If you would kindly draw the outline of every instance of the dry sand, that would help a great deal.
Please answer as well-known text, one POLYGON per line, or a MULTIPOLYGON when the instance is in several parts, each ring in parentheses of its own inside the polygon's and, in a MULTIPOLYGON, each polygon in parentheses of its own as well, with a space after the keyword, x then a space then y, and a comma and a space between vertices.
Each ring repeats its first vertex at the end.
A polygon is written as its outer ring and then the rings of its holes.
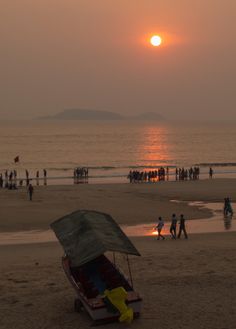
MULTIPOLYGON (((135 287, 143 298, 143 309, 141 318, 133 322, 132 327, 139 328, 149 328, 236 329, 236 232, 217 234, 191 234, 189 240, 172 240, 158 241, 153 237, 131 238, 143 257, 131 257, 135 287)), ((0 190, 1 207, 0 212, 0 231, 11 231, 37 229, 47 229, 50 222, 67 213, 80 208, 100 210, 111 214, 119 223, 128 224, 151 222, 159 215, 169 217, 172 212, 183 213, 190 219, 207 217, 211 215, 208 210, 190 206, 186 203, 172 203, 172 199, 186 201, 221 201, 224 197, 229 195, 236 200, 236 180, 218 179, 213 181, 183 182, 165 182, 157 184, 143 184, 52 186, 36 188, 33 203, 27 200, 25 190, 11 191, 0 190)), ((87 315, 74 313, 73 304, 75 293, 61 268, 60 259, 63 252, 58 243, 0 246, 0 315, 0 329, 25 329, 90 328, 91 322, 87 315)), ((120 328, 125 326, 120 324, 109 324, 100 328, 120 328)))

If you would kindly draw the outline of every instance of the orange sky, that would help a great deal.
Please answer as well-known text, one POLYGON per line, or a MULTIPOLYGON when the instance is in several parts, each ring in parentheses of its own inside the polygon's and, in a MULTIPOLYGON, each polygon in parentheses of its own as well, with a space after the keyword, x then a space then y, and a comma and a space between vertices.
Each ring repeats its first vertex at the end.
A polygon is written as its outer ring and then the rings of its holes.
POLYGON ((236 118, 235 110, 236 100, 234 85, 236 74, 235 65, 236 45, 235 0, 192 0, 142 0, 117 1, 103 0, 0 0, 0 35, 1 39, 0 112, 2 118, 28 118, 56 113, 66 108, 85 108, 100 109, 132 114, 148 111, 157 111, 168 118, 225 119, 236 118), (163 36, 164 45, 159 48, 153 48, 147 42, 152 32, 163 36))

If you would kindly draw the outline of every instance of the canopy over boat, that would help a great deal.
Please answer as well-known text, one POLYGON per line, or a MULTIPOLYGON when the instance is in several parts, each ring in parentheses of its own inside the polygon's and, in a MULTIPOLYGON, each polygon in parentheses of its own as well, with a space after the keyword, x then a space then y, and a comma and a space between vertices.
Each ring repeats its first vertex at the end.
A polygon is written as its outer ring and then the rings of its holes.
POLYGON ((96 211, 84 210, 78 210, 59 219, 52 223, 51 227, 54 231, 58 239, 62 245, 66 254, 69 258, 72 266, 80 266, 94 259, 108 251, 118 252, 140 256, 139 253, 132 243, 120 228, 110 215, 96 211))

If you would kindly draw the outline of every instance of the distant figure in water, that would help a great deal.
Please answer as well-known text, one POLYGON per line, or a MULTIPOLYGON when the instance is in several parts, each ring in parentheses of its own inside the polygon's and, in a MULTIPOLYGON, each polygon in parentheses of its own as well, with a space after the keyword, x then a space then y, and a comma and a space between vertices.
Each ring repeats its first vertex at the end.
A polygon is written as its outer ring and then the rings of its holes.
POLYGON ((209 178, 212 179, 213 177, 213 170, 211 166, 209 169, 209 178))
POLYGON ((37 170, 36 173, 36 183, 38 187, 39 184, 39 170, 37 170))
POLYGON ((44 185, 47 185, 47 170, 45 169, 43 169, 44 183, 44 185))
POLYGON ((230 198, 228 197, 224 199, 224 215, 227 216, 228 216, 229 213, 232 217, 233 214, 233 210, 231 204, 230 198))
POLYGON ((182 232, 184 233, 185 239, 188 239, 188 236, 186 230, 185 223, 185 219, 183 214, 180 215, 180 220, 179 225, 180 225, 179 227, 178 240, 181 236, 182 232))
POLYGON ((29 200, 32 201, 32 197, 33 195, 34 189, 31 183, 30 185, 29 183, 28 188, 29 200))
POLYGON ((224 226, 226 230, 230 230, 232 225, 232 216, 224 216, 224 226))
POLYGON ((158 233, 157 241, 158 240, 160 239, 160 236, 164 241, 165 237, 161 234, 162 229, 164 226, 164 222, 161 216, 160 218, 159 216, 158 221, 158 225, 157 223, 156 229, 158 233))
POLYGON ((170 229, 171 238, 174 239, 176 239, 176 230, 177 222, 177 218, 175 214, 173 214, 172 217, 170 229))

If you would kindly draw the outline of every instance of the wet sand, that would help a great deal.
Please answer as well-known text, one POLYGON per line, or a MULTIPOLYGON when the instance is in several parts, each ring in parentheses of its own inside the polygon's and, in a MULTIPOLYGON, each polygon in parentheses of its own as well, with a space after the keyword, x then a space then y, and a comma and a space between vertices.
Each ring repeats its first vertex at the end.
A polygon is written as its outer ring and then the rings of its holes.
POLYGON ((95 185, 47 186, 35 187, 35 191, 32 202, 29 202, 25 187, 18 190, 0 190, 0 200, 1 204, 0 211, 0 232, 7 231, 21 231, 39 229, 47 230, 51 222, 62 216, 78 209, 87 209, 100 211, 108 213, 120 224, 126 224, 131 225, 143 223, 154 223, 160 215, 167 221, 173 213, 179 214, 184 213, 187 219, 199 219, 211 217, 212 213, 210 210, 197 206, 191 206, 187 203, 191 201, 218 202, 222 203, 224 197, 229 196, 234 200, 236 199, 236 179, 214 179, 212 180, 173 182, 161 182, 154 184, 115 184, 95 185), (171 200, 176 200, 183 201, 179 203, 171 202, 171 200))
MULTIPOLYGON (((136 328, 207 329, 234 329, 236 321, 236 287, 235 283, 236 263, 236 232, 223 233, 191 234, 189 240, 174 240, 157 241, 155 237, 131 237, 143 257, 131 257, 131 264, 135 288, 143 298, 143 309, 141 318, 135 321, 131 326, 136 328)), ((190 207, 188 201, 222 202, 223 198, 228 195, 236 199, 235 180, 219 180, 192 182, 165 182, 158 184, 114 185, 52 186, 36 188, 33 202, 28 201, 25 190, 11 191, 0 191, 1 208, 0 213, 1 222, 0 227, 1 232, 8 231, 14 232, 35 229, 47 229, 50 222, 67 213, 79 208, 100 210, 109 213, 121 224, 125 225, 151 223, 160 215, 168 219, 173 211, 177 214, 184 213, 188 219, 211 217, 211 211, 198 206, 190 207), (177 203, 170 200, 186 201, 177 203)), ((58 242, 50 243, 0 246, 0 293, 0 329, 27 329, 90 328, 91 322, 87 315, 74 313, 73 304, 75 293, 62 270, 60 261, 63 252, 58 242)), ((100 328, 119 328, 127 326, 119 324, 110 324, 100 328)), ((121 255, 118 259, 122 265, 125 261, 121 255)))
MULTIPOLYGON (((189 204, 192 206, 196 206, 206 208, 212 212, 212 217, 203 219, 188 220, 185 225, 187 230, 188 234, 196 234, 226 232, 236 231, 236 222, 232 215, 223 216, 222 211, 222 203, 217 203, 190 202, 189 204)), ((0 245, 10 245, 40 243, 53 242, 58 241, 54 233, 51 229, 46 230, 34 230, 20 231, 0 232, 0 245)), ((124 233, 130 237, 134 237, 151 236, 157 235, 156 224, 155 222, 151 223, 144 223, 136 225, 119 225, 124 232, 124 233)), ((170 230, 171 222, 167 221, 164 226, 161 233, 165 236, 170 236, 170 230)), ((233 209, 236 209, 236 203, 232 203, 233 209)), ((173 202, 177 202, 175 199, 173 202)))

